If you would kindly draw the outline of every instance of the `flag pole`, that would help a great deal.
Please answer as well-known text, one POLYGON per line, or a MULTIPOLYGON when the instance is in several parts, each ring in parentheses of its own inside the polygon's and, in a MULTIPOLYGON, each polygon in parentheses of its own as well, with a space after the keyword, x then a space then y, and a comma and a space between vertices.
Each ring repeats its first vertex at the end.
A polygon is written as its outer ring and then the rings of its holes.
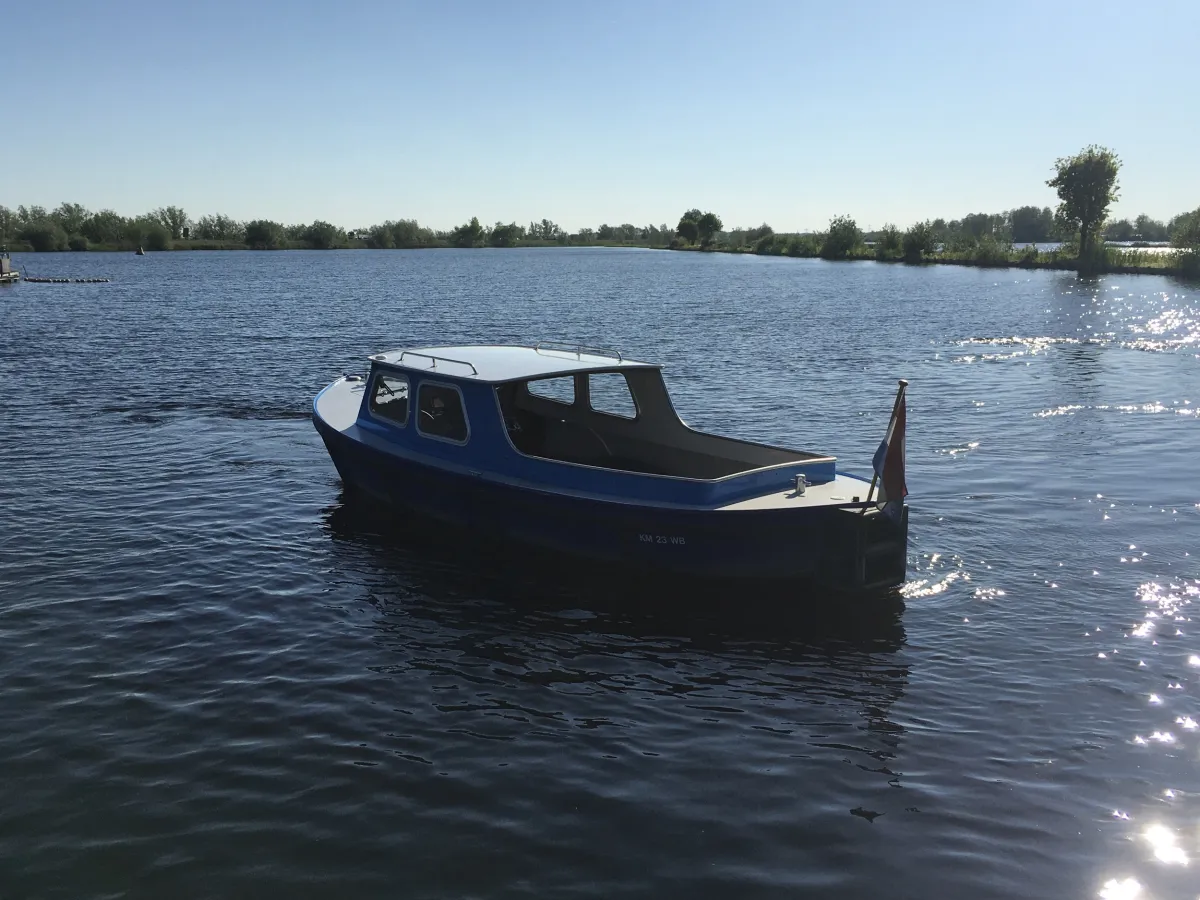
MULTIPOLYGON (((909 382, 905 379, 898 379, 898 389, 889 421, 885 436, 890 432, 898 414, 899 406, 909 382)), ((878 478, 878 472, 873 472, 873 475, 867 496, 865 501, 869 504, 875 489, 878 478)))

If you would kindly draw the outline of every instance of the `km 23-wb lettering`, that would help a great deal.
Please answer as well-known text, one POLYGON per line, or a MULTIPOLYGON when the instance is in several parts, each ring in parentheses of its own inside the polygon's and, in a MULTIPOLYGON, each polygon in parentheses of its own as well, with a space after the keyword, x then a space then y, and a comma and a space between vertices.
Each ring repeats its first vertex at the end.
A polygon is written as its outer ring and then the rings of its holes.
POLYGON ((682 536, 672 536, 641 533, 638 536, 640 542, 646 543, 676 545, 681 545, 686 544, 686 539, 682 536))

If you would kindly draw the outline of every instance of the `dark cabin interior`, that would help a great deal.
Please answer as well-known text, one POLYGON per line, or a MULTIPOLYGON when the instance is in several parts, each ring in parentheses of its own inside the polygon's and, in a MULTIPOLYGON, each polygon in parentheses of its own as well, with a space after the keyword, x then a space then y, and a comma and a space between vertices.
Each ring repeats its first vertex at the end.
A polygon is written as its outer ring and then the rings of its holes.
POLYGON ((815 454, 780 449, 698 432, 685 426, 672 407, 658 369, 632 369, 626 372, 593 372, 501 384, 495 390, 508 435, 514 447, 523 455, 624 471, 700 479, 714 479, 772 465, 818 458, 815 454), (633 416, 604 411, 614 405, 633 416), (604 397, 596 397, 599 384, 604 383, 604 397), (629 393, 626 399, 615 395, 623 389, 629 393))

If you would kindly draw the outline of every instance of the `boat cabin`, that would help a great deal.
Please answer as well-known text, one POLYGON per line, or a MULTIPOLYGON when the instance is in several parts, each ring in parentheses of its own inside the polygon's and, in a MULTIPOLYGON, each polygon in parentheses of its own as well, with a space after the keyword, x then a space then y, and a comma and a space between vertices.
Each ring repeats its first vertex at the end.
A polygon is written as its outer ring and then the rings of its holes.
POLYGON ((450 461, 456 458, 492 471, 508 469, 519 475, 524 460, 561 463, 604 470, 695 481, 717 481, 756 470, 802 465, 808 484, 832 481, 835 458, 699 432, 684 424, 673 407, 659 365, 631 360, 616 351, 545 342, 532 346, 460 346, 391 351, 370 356, 372 367, 363 387, 355 424, 382 439, 450 461))

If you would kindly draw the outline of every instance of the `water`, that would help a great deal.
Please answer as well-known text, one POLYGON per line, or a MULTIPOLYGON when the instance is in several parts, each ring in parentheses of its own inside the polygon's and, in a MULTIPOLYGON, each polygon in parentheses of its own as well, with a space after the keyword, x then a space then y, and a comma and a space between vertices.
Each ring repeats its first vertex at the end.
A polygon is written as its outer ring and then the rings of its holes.
POLYGON ((0 896, 665 897, 1196 897, 1200 892, 1200 643, 1193 611, 1200 599, 1200 293, 1172 280, 1141 276, 1081 282, 1065 273, 889 266, 656 252, 555 250, 25 256, 36 275, 112 275, 106 285, 21 285, 0 292, 0 586, 0 896), (903 612, 747 621, 736 596, 722 612, 670 589, 629 604, 618 589, 541 576, 343 505, 338 479, 306 415, 314 392, 372 352, 414 342, 568 338, 609 345, 664 362, 682 415, 695 426, 831 452, 861 472, 883 431, 897 377, 909 377, 910 569, 903 612))

